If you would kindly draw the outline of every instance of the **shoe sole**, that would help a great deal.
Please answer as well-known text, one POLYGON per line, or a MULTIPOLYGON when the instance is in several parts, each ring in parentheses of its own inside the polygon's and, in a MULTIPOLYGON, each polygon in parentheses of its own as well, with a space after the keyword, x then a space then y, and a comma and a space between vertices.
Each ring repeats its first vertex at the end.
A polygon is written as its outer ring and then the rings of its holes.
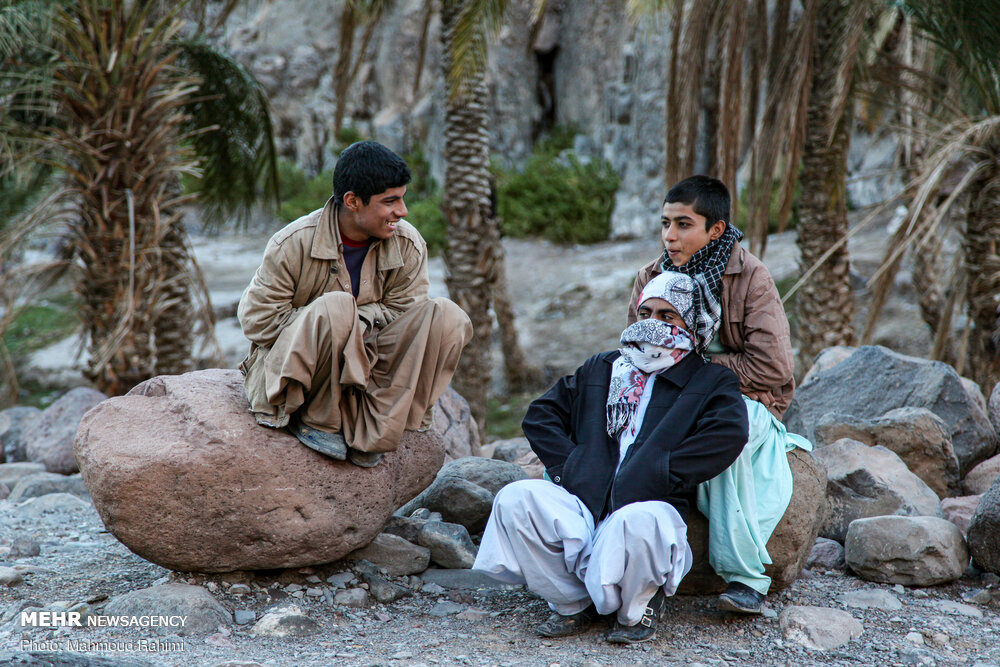
POLYGON ((742 606, 732 599, 724 595, 719 597, 717 605, 718 609, 723 611, 748 615, 762 615, 762 607, 752 608, 742 606))
POLYGON ((609 643, 616 644, 629 645, 642 643, 650 641, 656 638, 658 632, 655 632, 648 637, 641 639, 633 639, 620 636, 606 636, 605 640, 609 643))
POLYGON ((358 459, 356 456, 349 452, 346 457, 349 462, 359 467, 368 468, 376 467, 383 459, 382 455, 374 459, 358 459))
POLYGON ((338 461, 344 461, 347 457, 347 447, 346 442, 342 445, 326 445, 311 439, 298 428, 296 428, 293 433, 298 441, 302 444, 315 451, 338 461))

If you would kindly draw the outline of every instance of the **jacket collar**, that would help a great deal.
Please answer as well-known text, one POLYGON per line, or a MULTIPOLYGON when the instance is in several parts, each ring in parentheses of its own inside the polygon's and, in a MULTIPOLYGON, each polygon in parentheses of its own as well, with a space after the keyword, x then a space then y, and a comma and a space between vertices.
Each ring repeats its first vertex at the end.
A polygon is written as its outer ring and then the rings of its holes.
MULTIPOLYGON (((320 214, 310 253, 312 259, 337 261, 340 257, 340 249, 339 216, 332 196, 326 203, 320 214)), ((393 236, 385 240, 374 240, 369 249, 374 252, 376 257, 376 267, 379 272, 400 268, 404 265, 397 231, 393 236)))
POLYGON ((739 243, 735 243, 731 255, 724 272, 725 275, 741 273, 743 269, 746 251, 739 243))
MULTIPOLYGON (((693 351, 687 355, 680 362, 660 373, 659 377, 679 388, 683 388, 706 362, 700 355, 693 351)), ((619 351, 615 350, 602 354, 603 360, 609 367, 608 373, 610 379, 610 368, 614 363, 617 358, 621 356, 619 351)), ((654 396, 656 391, 654 387, 654 396)))

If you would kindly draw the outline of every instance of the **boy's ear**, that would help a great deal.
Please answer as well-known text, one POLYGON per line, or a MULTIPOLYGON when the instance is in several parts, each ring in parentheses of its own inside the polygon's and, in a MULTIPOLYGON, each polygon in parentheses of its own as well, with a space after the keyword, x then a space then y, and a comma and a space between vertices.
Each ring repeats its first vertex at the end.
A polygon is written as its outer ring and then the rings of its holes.
POLYGON ((709 229, 709 238, 712 240, 716 240, 722 236, 726 229, 727 225, 726 221, 722 220, 717 220, 709 229))
POLYGON ((352 210, 356 210, 360 202, 359 198, 352 190, 344 194, 343 200, 344 204, 348 209, 352 210))

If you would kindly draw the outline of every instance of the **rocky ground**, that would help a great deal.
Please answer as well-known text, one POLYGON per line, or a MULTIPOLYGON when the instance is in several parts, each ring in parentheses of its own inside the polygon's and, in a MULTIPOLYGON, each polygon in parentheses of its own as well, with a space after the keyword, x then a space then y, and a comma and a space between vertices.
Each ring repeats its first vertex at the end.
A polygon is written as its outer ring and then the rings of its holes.
MULTIPOLYGON (((0 556, 23 580, 0 588, 0 664, 117 665, 220 665, 225 664, 374 666, 473 665, 609 666, 614 665, 810 665, 1000 665, 1000 577, 971 571, 954 584, 926 589, 874 584, 839 571, 806 573, 788 589, 769 597, 766 615, 754 618, 730 617, 714 609, 714 596, 680 596, 669 600, 659 637, 647 644, 624 648, 602 642, 602 626, 573 639, 549 640, 535 636, 532 629, 548 615, 544 602, 524 590, 496 584, 459 570, 429 570, 420 577, 389 578, 414 593, 395 602, 356 607, 333 603, 339 589, 363 588, 349 562, 299 570, 203 575, 171 572, 136 557, 105 531, 93 507, 70 495, 52 494, 18 504, 0 500, 0 556), (111 597, 166 582, 187 582, 202 588, 240 620, 188 636, 155 628, 114 628, 46 629, 19 626, 19 610, 37 607, 56 610, 77 607, 101 615, 111 597), (783 632, 781 617, 804 605, 844 611, 862 624, 861 636, 830 650, 809 649, 799 642, 843 630, 815 620, 805 633, 783 632), (306 636, 269 637, 255 624, 269 609, 295 603, 315 625, 306 636), (39 555, 12 557, 9 551, 31 553, 36 544, 39 555), (90 645, 95 651, 71 650, 90 645)), ((169 613, 153 597, 148 614, 169 613)))

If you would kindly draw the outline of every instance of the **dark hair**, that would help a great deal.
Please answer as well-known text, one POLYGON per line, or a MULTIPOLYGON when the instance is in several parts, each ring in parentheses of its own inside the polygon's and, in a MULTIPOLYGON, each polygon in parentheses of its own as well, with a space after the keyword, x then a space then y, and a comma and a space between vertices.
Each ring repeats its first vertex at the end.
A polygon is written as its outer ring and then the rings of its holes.
POLYGON ((706 231, 719 220, 729 222, 731 201, 728 189, 720 180, 702 175, 695 175, 681 181, 670 188, 663 203, 678 203, 691 206, 696 214, 706 217, 706 231))
POLYGON ((405 161, 395 153, 380 143, 373 141, 361 141, 353 144, 342 151, 335 165, 333 179, 333 194, 335 205, 340 206, 346 193, 353 192, 359 197, 364 205, 368 204, 372 196, 392 188, 404 186, 411 181, 411 173, 405 161))

